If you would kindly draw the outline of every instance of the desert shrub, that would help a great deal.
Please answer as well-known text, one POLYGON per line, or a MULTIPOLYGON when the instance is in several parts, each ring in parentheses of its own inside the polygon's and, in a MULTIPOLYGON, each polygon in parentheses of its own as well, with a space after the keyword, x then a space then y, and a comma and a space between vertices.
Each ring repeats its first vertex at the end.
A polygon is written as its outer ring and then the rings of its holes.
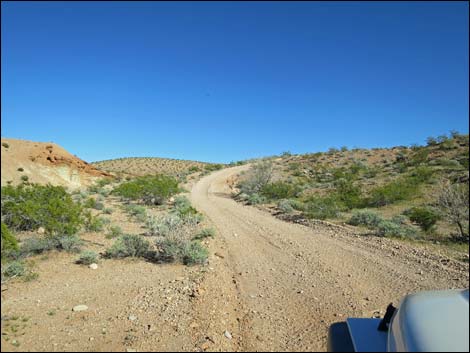
POLYGON ((260 191, 261 195, 269 199, 277 200, 295 197, 298 192, 299 192, 299 188, 294 185, 281 181, 270 183, 263 186, 260 191))
POLYGON ((27 182, 29 179, 30 178, 26 175, 22 175, 20 178, 23 182, 27 182))
POLYGON ((106 221, 102 218, 98 216, 95 216, 89 211, 85 212, 84 213, 84 227, 86 231, 94 232, 98 232, 103 230, 106 221))
POLYGON ((304 213, 307 218, 323 219, 330 218, 337 218, 340 214, 340 205, 334 197, 327 197, 310 197, 305 203, 305 208, 304 213))
POLYGON ((414 166, 422 164, 426 162, 427 162, 429 154, 429 150, 424 148, 419 148, 417 149, 416 149, 407 163, 408 166, 414 166))
POLYGON ((79 252, 81 247, 83 243, 79 237, 75 235, 71 235, 69 236, 62 236, 55 238, 56 242, 56 248, 59 250, 63 250, 67 252, 79 252))
POLYGON ((157 235, 165 237, 166 236, 176 229, 183 226, 183 219, 177 214, 168 214, 163 216, 157 217, 152 216, 148 217, 146 223, 146 227, 149 231, 149 235, 157 235))
POLYGON ((206 262, 208 255, 208 250, 202 246, 198 241, 192 241, 185 246, 183 251, 182 258, 183 264, 188 265, 202 264, 206 262))
POLYGON ((105 208, 102 210, 104 214, 108 214, 108 215, 113 213, 113 209, 111 208, 105 208))
POLYGON ((195 172, 199 172, 201 169, 197 166, 192 166, 189 168, 189 172, 193 173, 195 172))
POLYGON ((403 237, 412 237, 416 235, 413 229, 404 225, 401 225, 397 223, 393 222, 389 220, 382 220, 377 226, 377 235, 380 236, 403 237))
POLYGON ((209 237, 214 237, 215 235, 215 230, 212 228, 206 228, 202 230, 197 234, 195 235, 193 239, 198 240, 200 240, 209 237))
POLYGON ((120 236, 123 235, 123 231, 122 231, 121 227, 114 225, 116 226, 110 226, 108 230, 108 233, 106 234, 106 238, 115 238, 120 236))
POLYGON ((395 215, 391 218, 391 222, 401 225, 402 225, 406 224, 407 220, 407 217, 403 215, 397 214, 399 215, 395 215))
POLYGON ((20 253, 22 257, 27 257, 33 255, 40 254, 44 252, 49 250, 56 249, 58 243, 52 238, 45 238, 31 237, 33 238, 28 238, 23 241, 20 247, 20 253))
POLYGON ((91 197, 90 197, 83 203, 83 207, 86 208, 95 208, 95 206, 97 202, 95 198, 91 197))
POLYGON ((178 185, 178 181, 173 177, 162 175, 158 175, 154 176, 146 176, 137 178, 134 180, 123 183, 114 189, 112 192, 120 196, 125 199, 140 200, 146 204, 162 205, 165 200, 179 191, 178 185))
POLYGON ((290 200, 280 200, 278 203, 278 207, 281 212, 286 213, 292 213, 294 210, 294 208, 293 208, 290 200))
POLYGON ((20 249, 20 253, 21 257, 26 257, 43 253, 43 252, 48 251, 55 249, 61 251, 61 250, 69 252, 78 252, 82 246, 82 242, 78 236, 74 235, 62 235, 64 236, 42 237, 36 237, 28 238, 21 244, 20 249))
POLYGON ((438 206, 444 219, 450 223, 454 224, 458 227, 461 237, 468 238, 469 234, 469 187, 468 183, 458 184, 451 184, 447 181, 442 181, 439 186, 439 193, 437 199, 438 206))
POLYGON ((249 195, 251 195, 259 193, 265 185, 266 186, 270 181, 273 173, 273 167, 272 163, 267 161, 263 161, 253 165, 247 172, 243 180, 239 184, 240 192, 249 195))
POLYGON ((174 211, 180 215, 181 216, 195 215, 199 213, 198 212, 195 208, 192 207, 190 202, 188 198, 184 196, 180 195, 182 196, 178 196, 175 198, 174 207, 174 211))
POLYGON ((3 142, 2 145, 3 147, 8 148, 9 148, 9 144, 5 142, 3 142))
POLYGON ((31 184, 32 185, 6 186, 1 188, 1 201, 2 205, 1 209, 3 222, 10 228, 16 230, 35 230, 40 227, 44 227, 48 234, 66 234, 68 235, 76 233, 82 224, 81 214, 82 210, 81 206, 73 201, 72 197, 67 193, 63 187, 59 186, 31 184))
POLYGON ((145 221, 147 217, 147 211, 145 207, 144 206, 136 205, 126 205, 123 207, 125 211, 133 217, 134 217, 141 222, 145 221))
POLYGON ((111 179, 107 178, 101 178, 103 179, 99 179, 96 183, 97 186, 101 188, 105 186, 106 185, 110 184, 112 181, 111 179))
POLYGON ((382 186, 379 186, 371 190, 369 198, 366 201, 366 205, 373 207, 379 207, 391 204, 397 201, 406 200, 417 194, 418 190, 418 186, 414 180, 407 178, 400 178, 382 186))
POLYGON ((95 252, 90 250, 86 250, 82 252, 81 252, 79 257, 76 262, 78 264, 89 265, 98 261, 98 254, 95 252))
POLYGON ((24 168, 21 167, 17 169, 17 171, 22 172, 24 171, 24 168))
POLYGON ((438 140, 434 137, 428 137, 426 141, 428 146, 436 146, 438 144, 438 140))
POLYGON ((436 223, 440 218, 439 214, 434 210, 428 207, 414 207, 405 211, 404 214, 408 216, 411 221, 419 225, 423 231, 427 232, 431 231, 434 227, 436 223))
POLYGON ((248 200, 247 198, 247 203, 251 205, 254 205, 263 203, 267 202, 267 199, 264 197, 256 193, 249 195, 248 200))
POLYGON ((1 221, 1 254, 2 258, 6 255, 13 251, 17 251, 19 247, 17 241, 15 237, 5 224, 1 221))
POLYGON ((462 166, 460 162, 456 160, 452 160, 447 158, 439 158, 435 160, 434 160, 432 164, 440 165, 444 167, 453 168, 459 168, 462 166))
POLYGON ((359 186, 353 184, 351 180, 344 179, 336 180, 334 184, 336 189, 336 193, 335 198, 339 201, 348 209, 356 208, 360 207, 364 204, 364 200, 362 194, 362 192, 359 186))
POLYGON ((204 167, 205 171, 209 171, 208 172, 219 170, 223 168, 224 166, 221 164, 209 164, 204 167))
POLYGON ((7 278, 19 277, 23 276, 26 272, 26 267, 23 261, 17 261, 12 261, 8 263, 4 264, 2 264, 1 269, 2 281, 4 277, 7 278))
POLYGON ((136 257, 145 257, 149 250, 150 245, 148 241, 137 235, 127 235, 127 234, 119 237, 111 247, 112 248, 107 249, 105 255, 107 257, 113 258, 136 257))
POLYGON ((422 183, 429 182, 434 174, 434 170, 431 168, 427 166, 418 166, 418 167, 414 169, 411 173, 411 181, 417 183, 422 183))
POLYGON ((157 244, 160 248, 164 255, 166 257, 173 261, 181 262, 187 265, 191 265, 205 262, 208 256, 208 252, 199 242, 195 241, 188 241, 179 239, 165 239, 157 244))
POLYGON ((379 223, 383 221, 382 217, 376 213, 372 211, 368 210, 360 210, 353 212, 353 213, 348 223, 349 224, 356 226, 362 225, 364 226, 371 227, 369 228, 377 227, 379 223))
POLYGON ((327 153, 330 154, 334 154, 340 151, 338 149, 334 147, 331 147, 329 148, 327 153))

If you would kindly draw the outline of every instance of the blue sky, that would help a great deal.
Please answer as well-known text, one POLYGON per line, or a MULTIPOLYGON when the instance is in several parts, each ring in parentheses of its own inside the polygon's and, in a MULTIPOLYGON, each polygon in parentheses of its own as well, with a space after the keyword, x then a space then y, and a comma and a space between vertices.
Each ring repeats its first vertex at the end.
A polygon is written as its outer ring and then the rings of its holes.
POLYGON ((454 129, 468 134, 469 96, 469 63, 468 2, 167 2, 2 2, 1 20, 1 104, 2 137, 55 142, 87 161, 134 156, 152 156, 220 162, 227 162, 289 151, 299 153, 322 151, 332 147, 387 147, 425 142, 426 137, 439 135, 454 129))

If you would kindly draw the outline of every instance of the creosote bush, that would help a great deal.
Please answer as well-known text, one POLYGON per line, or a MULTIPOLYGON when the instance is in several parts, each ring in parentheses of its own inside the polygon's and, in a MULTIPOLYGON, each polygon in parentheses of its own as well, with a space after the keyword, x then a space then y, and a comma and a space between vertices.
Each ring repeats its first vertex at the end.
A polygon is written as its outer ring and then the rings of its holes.
POLYGON ((353 212, 353 213, 348 223, 352 225, 357 226, 361 225, 369 227, 377 227, 379 223, 383 221, 382 217, 376 213, 372 211, 368 210, 360 210, 353 212))
POLYGON ((120 236, 110 248, 106 250, 105 256, 111 258, 139 257, 145 257, 149 251, 150 243, 138 235, 132 235, 127 234, 120 236))
POLYGON ((158 175, 154 176, 146 176, 137 178, 131 181, 125 182, 120 185, 113 190, 112 193, 116 194, 125 199, 136 200, 142 201, 144 204, 151 205, 161 205, 165 200, 179 191, 178 182, 174 177, 163 175, 158 175))
POLYGON ((76 262, 78 264, 89 265, 98 261, 98 254, 95 252, 90 250, 86 250, 80 253, 80 256, 76 262))
POLYGON ((439 214, 434 210, 428 207, 414 207, 407 210, 403 213, 408 216, 411 221, 419 225, 423 231, 428 232, 433 230, 436 223, 440 218, 439 214))
POLYGON ((1 209, 3 222, 11 229, 17 231, 34 231, 43 226, 48 234, 65 234, 70 235, 76 233, 79 229, 82 223, 81 215, 83 210, 80 205, 74 202, 71 196, 60 186, 31 184, 29 185, 20 185, 15 187, 10 185, 2 187, 1 192, 1 209))

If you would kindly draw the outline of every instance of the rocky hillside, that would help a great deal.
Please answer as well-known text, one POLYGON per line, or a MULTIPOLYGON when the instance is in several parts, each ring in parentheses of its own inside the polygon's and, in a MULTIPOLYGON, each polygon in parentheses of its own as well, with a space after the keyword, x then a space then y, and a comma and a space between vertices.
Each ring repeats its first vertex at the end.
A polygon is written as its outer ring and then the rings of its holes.
POLYGON ((100 170, 112 173, 119 176, 140 176, 158 174, 163 174, 176 176, 189 173, 210 170, 219 169, 220 165, 195 161, 171 159, 152 157, 130 157, 101 161, 92 163, 92 165, 100 170))
POLYGON ((43 184, 50 183, 53 185, 60 185, 74 189, 91 184, 96 179, 102 177, 111 176, 107 172, 99 170, 86 162, 71 154, 60 146, 54 143, 37 142, 8 138, 1 138, 1 185, 7 185, 9 182, 15 185, 25 181, 43 184))
POLYGON ((456 240, 465 243, 468 238, 468 199, 469 163, 469 136, 454 132, 449 136, 430 137, 425 146, 399 146, 392 148, 357 149, 331 148, 327 151, 294 156, 287 152, 279 156, 266 158, 253 169, 239 178, 240 191, 238 200, 269 210, 280 218, 300 223, 324 220, 338 224, 359 226, 366 232, 382 236, 390 236, 411 239, 431 240, 438 243, 456 240))

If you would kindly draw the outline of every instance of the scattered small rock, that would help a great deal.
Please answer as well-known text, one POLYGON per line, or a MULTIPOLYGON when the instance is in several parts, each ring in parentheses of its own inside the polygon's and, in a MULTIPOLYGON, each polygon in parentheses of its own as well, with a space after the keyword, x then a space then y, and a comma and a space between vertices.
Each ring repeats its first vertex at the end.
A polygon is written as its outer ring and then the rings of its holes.
POLYGON ((214 255, 220 258, 224 258, 225 257, 221 254, 217 252, 214 254, 214 255))
POLYGON ((98 265, 95 263, 93 263, 89 265, 89 268, 94 270, 98 269, 98 265))
POLYGON ((224 336, 228 339, 232 339, 232 336, 230 332, 226 330, 224 333, 224 336))
POLYGON ((88 310, 88 306, 84 305, 78 305, 73 307, 72 311, 77 312, 84 311, 88 310))
POLYGON ((37 229, 37 233, 40 234, 44 234, 45 232, 45 228, 44 227, 40 227, 37 229))
POLYGON ((137 316, 131 314, 131 315, 128 316, 128 318, 130 321, 134 321, 137 320, 137 316))

